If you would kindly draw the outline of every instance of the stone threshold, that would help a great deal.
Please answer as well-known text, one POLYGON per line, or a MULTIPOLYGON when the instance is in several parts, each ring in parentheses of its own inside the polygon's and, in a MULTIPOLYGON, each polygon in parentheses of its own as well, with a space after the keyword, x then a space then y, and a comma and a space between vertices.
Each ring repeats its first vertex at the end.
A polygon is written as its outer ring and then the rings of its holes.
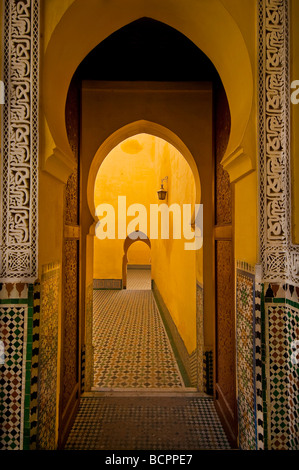
POLYGON ((196 388, 189 387, 187 388, 182 388, 175 390, 172 388, 166 388, 160 389, 156 388, 146 389, 134 388, 130 389, 126 388, 101 388, 93 387, 91 391, 83 393, 82 397, 85 398, 108 397, 147 397, 186 397, 203 398, 207 398, 212 399, 212 397, 202 392, 198 392, 196 388))

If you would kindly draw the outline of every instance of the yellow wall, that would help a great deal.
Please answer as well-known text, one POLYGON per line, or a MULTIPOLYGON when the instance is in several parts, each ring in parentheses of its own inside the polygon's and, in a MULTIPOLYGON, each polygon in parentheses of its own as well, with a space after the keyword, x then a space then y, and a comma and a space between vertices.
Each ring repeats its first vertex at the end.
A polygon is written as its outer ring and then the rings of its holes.
MULTIPOLYGON (((48 44, 55 29, 61 19, 71 5, 76 0, 44 0, 41 2, 41 24, 40 47, 42 56, 45 54, 48 44)), ((40 140, 40 148, 41 152, 40 159, 43 167, 46 159, 53 154, 53 151, 57 144, 54 141, 49 129, 44 113, 42 112, 40 116, 40 127, 41 131, 40 140)), ((42 66, 40 73, 41 88, 43 88, 43 80, 48 80, 44 75, 43 68, 42 66)), ((42 92, 40 95, 41 110, 43 111, 44 99, 44 95, 42 92)), ((57 175, 65 180, 64 176, 59 174, 59 169, 57 175)))
MULTIPOLYGON (((127 197, 127 208, 134 203, 140 203, 146 207, 148 216, 148 229, 147 233, 150 239, 150 225, 149 220, 150 204, 158 204, 157 191, 160 187, 161 179, 168 175, 168 180, 164 186, 168 191, 168 204, 176 203, 180 204, 195 203, 195 186, 193 177, 190 167, 182 155, 171 145, 159 138, 145 134, 140 134, 126 140, 115 148, 104 161, 99 170, 95 185, 95 207, 104 202, 110 204, 115 208, 116 220, 118 220, 117 201, 118 195, 127 197)), ((177 240, 151 240, 151 250, 152 276, 173 318, 189 352, 193 351, 196 346, 196 330, 195 326, 196 306, 196 252, 184 250, 185 239, 177 240)), ((124 240, 100 240, 95 236, 94 249, 94 278, 101 279, 120 279, 122 275, 122 262, 124 251, 124 240)), ((143 242, 135 242, 130 248, 128 254, 129 263, 136 264, 148 264, 149 257, 148 248, 143 242)), ((134 217, 127 217, 128 224, 134 217)), ((172 232, 170 228, 170 238, 172 232)))
MULTIPOLYGON (((257 111, 257 99, 253 99, 251 114, 241 145, 244 150, 244 154, 249 157, 253 163, 254 170, 250 175, 235 181, 235 208, 234 212, 235 234, 235 259, 245 261, 253 265, 259 262, 258 219, 258 176, 257 172, 258 164, 258 153, 256 132, 258 128, 257 111)), ((250 0, 222 0, 222 2, 237 23, 243 37, 246 43, 253 73, 256 77, 258 63, 257 58, 256 40, 257 34, 257 8, 258 2, 250 0)), ((234 168, 234 172, 242 174, 242 159, 235 164, 240 169, 234 168)), ((256 81, 254 81, 254 97, 257 97, 258 90, 256 81)))
MULTIPOLYGON (((189 353, 191 353, 196 347, 196 251, 186 251, 183 246, 186 241, 183 237, 179 240, 172 239, 168 240, 160 239, 153 243, 152 254, 153 261, 152 268, 152 277, 156 283, 161 294, 183 339, 189 353)), ((175 149, 167 143, 157 141, 157 159, 161 158, 160 177, 168 175, 168 181, 166 184, 168 191, 168 198, 167 202, 169 206, 174 203, 183 204, 194 204, 195 200, 195 185, 189 165, 175 149)))
POLYGON ((66 11, 70 7, 74 0, 45 0, 41 2, 42 6, 42 14, 43 34, 44 50, 46 50, 48 43, 55 28, 66 11))
MULTIPOLYGON (((119 144, 107 157, 103 162, 98 173, 95 185, 94 195, 95 199, 95 207, 103 203, 111 204, 115 209, 115 220, 118 221, 118 196, 126 196, 127 208, 132 204, 137 203, 144 204, 149 215, 149 204, 156 202, 156 193, 157 189, 155 173, 155 138, 147 135, 141 135, 137 138, 128 139, 124 144, 119 144), (137 141, 139 145, 136 146, 137 141)), ((95 236, 94 255, 94 278, 99 279, 122 279, 122 260, 124 253, 124 239, 107 240, 100 240, 95 236)), ((128 221, 135 217, 128 217, 128 221)), ((116 236, 119 234, 116 230, 116 236)))

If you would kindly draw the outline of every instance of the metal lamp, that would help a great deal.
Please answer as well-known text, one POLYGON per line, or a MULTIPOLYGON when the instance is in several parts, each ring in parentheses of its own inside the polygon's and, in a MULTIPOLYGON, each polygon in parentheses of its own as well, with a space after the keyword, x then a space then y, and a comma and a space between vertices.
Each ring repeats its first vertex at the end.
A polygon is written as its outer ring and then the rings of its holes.
POLYGON ((157 191, 159 200, 165 200, 166 198, 167 192, 168 191, 164 189, 163 182, 166 180, 168 180, 168 177, 167 176, 161 180, 161 187, 159 191, 157 191))

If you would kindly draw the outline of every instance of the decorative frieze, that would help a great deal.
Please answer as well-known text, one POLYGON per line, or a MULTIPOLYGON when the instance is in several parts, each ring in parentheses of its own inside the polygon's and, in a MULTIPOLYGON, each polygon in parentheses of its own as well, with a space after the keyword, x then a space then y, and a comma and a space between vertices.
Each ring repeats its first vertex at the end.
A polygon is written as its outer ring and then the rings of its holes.
POLYGON ((289 139, 290 119, 289 43, 289 0, 259 0, 259 77, 260 107, 259 112, 260 120, 259 124, 260 132, 260 215, 261 253, 264 280, 277 282, 287 280, 295 283, 299 282, 299 247, 292 245, 291 236, 290 155, 289 139))
POLYGON ((5 103, 3 107, 2 126, 1 193, 2 208, 1 215, 0 248, 0 282, 32 282, 37 276, 37 233, 38 149, 38 102, 39 48, 39 0, 5 0, 4 5, 4 81, 6 93, 5 103))

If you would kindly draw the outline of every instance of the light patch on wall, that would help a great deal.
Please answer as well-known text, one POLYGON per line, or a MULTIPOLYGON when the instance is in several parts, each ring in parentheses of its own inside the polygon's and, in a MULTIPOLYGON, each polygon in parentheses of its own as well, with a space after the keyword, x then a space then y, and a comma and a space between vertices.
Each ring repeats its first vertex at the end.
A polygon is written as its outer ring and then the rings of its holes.
POLYGON ((127 139, 121 144, 121 148, 123 152, 130 154, 136 154, 142 151, 144 147, 144 146, 140 144, 140 142, 136 139, 127 139))

